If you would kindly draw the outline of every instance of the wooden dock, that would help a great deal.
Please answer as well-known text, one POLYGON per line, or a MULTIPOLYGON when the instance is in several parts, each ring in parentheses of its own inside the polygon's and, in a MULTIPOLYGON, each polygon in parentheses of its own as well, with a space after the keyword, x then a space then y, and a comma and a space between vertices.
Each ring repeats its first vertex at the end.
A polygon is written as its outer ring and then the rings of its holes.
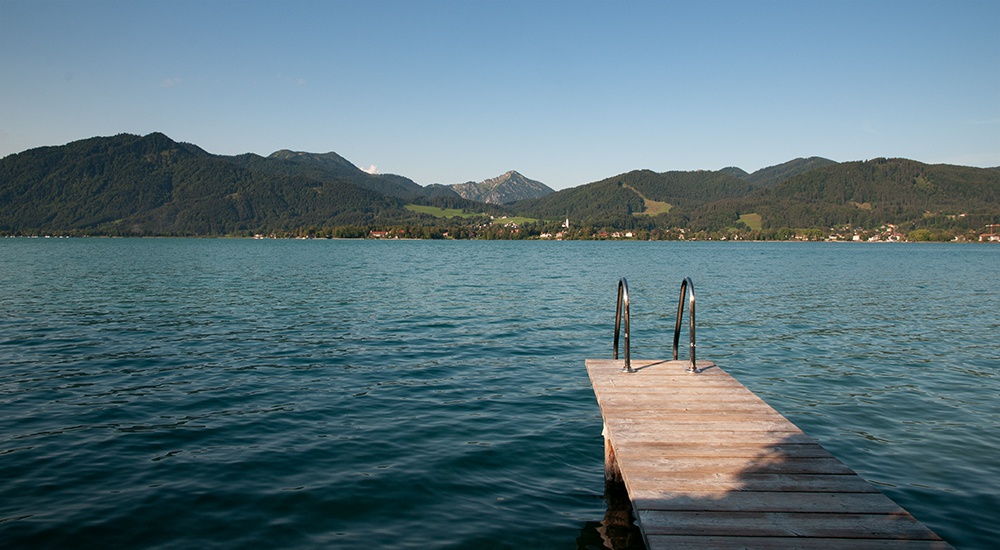
POLYGON ((854 472, 734 378, 709 362, 698 361, 699 374, 688 372, 689 361, 630 361, 635 373, 622 372, 623 360, 586 360, 586 366, 604 418, 607 478, 623 481, 648 549, 721 548, 822 548, 859 550, 869 548, 952 548, 942 539, 854 472))

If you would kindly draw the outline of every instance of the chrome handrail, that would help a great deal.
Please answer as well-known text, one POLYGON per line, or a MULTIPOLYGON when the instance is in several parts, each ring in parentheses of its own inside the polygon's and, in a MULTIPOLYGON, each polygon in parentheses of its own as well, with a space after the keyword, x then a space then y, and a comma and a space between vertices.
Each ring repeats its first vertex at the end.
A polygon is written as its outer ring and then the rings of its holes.
POLYGON ((687 371, 695 373, 701 372, 696 368, 696 363, 695 320, 695 296, 693 283, 690 277, 685 277, 681 283, 680 292, 673 342, 673 360, 678 360, 678 348, 682 319, 685 294, 689 296, 690 345, 690 366, 687 371))
POLYGON ((624 366, 622 370, 629 373, 636 372, 631 368, 630 357, 630 330, 629 297, 627 279, 623 277, 619 280, 616 306, 615 327, 614 342, 613 347, 614 359, 618 360, 619 338, 619 334, 622 323, 622 314, 624 310, 624 366))

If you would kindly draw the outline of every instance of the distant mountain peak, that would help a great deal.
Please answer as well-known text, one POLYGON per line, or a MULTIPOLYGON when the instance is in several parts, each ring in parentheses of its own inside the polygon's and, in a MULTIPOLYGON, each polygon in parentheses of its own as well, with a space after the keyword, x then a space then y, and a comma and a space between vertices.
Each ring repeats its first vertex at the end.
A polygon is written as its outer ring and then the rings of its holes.
POLYGON ((797 158, 784 163, 760 169, 748 175, 743 178, 757 187, 769 187, 785 181, 791 177, 824 167, 837 164, 836 161, 814 156, 806 158, 797 158))
POLYGON ((721 173, 727 174, 740 179, 746 179, 750 174, 740 168, 735 166, 727 167, 718 171, 721 173))
POLYGON ((280 149, 267 157, 271 159, 284 160, 298 162, 307 162, 318 163, 352 169, 360 171, 358 167, 340 155, 334 152, 322 153, 315 153, 299 151, 295 151, 286 149, 280 149))
POLYGON ((461 197, 479 202, 497 204, 509 204, 520 200, 545 196, 554 192, 551 188, 541 182, 527 178, 515 170, 509 170, 500 176, 479 182, 471 182, 449 186, 461 197))

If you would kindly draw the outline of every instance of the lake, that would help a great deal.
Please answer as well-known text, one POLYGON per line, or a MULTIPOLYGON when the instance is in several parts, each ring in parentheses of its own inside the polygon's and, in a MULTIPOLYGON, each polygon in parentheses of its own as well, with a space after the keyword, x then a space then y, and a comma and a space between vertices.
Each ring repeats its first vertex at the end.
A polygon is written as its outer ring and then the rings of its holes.
POLYGON ((631 288, 632 358, 669 358, 680 280, 692 277, 697 295, 698 356, 724 368, 958 549, 988 547, 1000 538, 1000 246, 946 244, 241 240, 237 239, 2 239, 0 247, 0 535, 6 547, 177 548, 207 547, 356 548, 600 548, 604 512, 602 420, 583 361, 611 356, 617 282, 625 275, 631 288))

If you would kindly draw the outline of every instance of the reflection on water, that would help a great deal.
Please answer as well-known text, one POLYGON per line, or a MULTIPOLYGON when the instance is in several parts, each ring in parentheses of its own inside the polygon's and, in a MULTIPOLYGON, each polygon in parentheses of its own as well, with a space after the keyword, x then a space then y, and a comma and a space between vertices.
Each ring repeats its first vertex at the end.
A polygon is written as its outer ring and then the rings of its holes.
POLYGON ((646 550, 641 531, 635 521, 631 502, 625 485, 622 481, 605 479, 604 488, 604 499, 607 507, 603 520, 599 522, 587 522, 581 531, 581 535, 577 540, 577 549, 582 550, 646 550))

